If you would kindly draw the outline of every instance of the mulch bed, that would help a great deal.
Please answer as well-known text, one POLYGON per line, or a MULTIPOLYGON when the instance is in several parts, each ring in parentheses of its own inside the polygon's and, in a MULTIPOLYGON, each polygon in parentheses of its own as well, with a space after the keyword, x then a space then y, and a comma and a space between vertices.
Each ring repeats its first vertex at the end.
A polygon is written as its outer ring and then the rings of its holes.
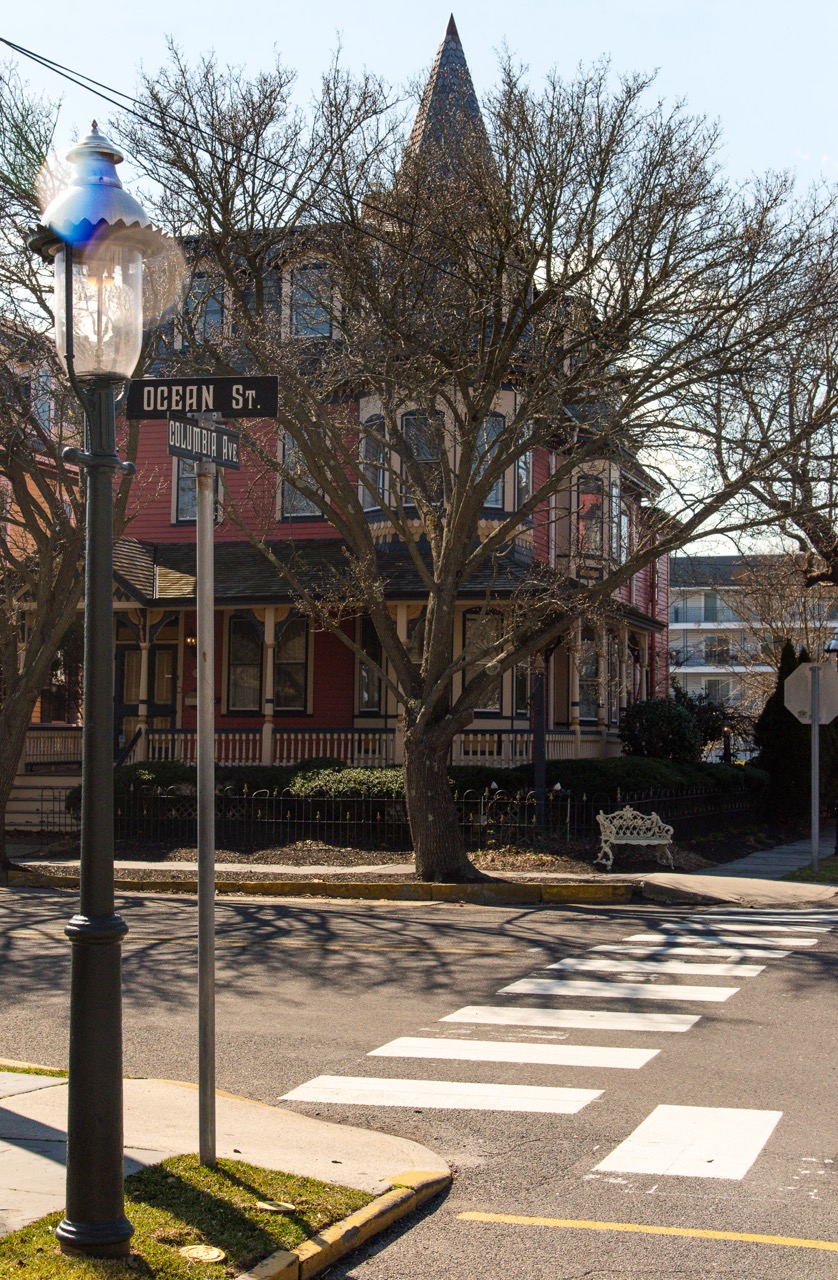
MULTIPOLYGON (((253 877, 252 866, 276 866, 270 878, 288 876, 278 868, 294 867, 294 878, 324 879, 329 873, 321 868, 334 868, 345 879, 397 881, 413 875, 389 869, 413 861, 409 852, 367 851, 349 847, 329 847, 305 840, 290 846, 243 851, 220 848, 215 855, 217 863, 235 864, 235 869, 223 873, 226 880, 246 880, 253 877), (367 868, 355 877, 350 873, 353 867, 367 868)), ((477 868, 490 874, 519 873, 597 876, 610 874, 592 864, 597 852, 593 846, 580 844, 571 849, 535 851, 511 847, 479 851, 469 855, 477 868)), ((800 832, 763 826, 677 842, 674 851, 676 871, 693 872, 724 863, 749 853, 800 838, 800 832)), ((197 862, 196 848, 117 840, 116 858, 146 863, 140 874, 145 881, 169 879, 168 862, 197 862)), ((615 871, 650 872, 662 869, 653 855, 624 850, 616 858, 615 871)), ((58 866, 63 858, 78 858, 78 840, 57 841, 48 848, 49 862, 58 866)))

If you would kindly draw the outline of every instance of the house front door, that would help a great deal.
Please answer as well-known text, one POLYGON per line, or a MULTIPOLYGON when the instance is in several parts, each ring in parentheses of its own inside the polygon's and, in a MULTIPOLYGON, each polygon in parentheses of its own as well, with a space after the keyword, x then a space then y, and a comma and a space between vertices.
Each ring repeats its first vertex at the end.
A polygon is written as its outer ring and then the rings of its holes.
MULTIPOLYGON (((139 725, 141 654, 139 647, 125 647, 117 648, 115 679, 115 752, 119 752, 131 741, 139 725)), ((171 729, 175 727, 176 705, 177 649, 175 645, 154 645, 149 652, 148 683, 148 729, 171 729)))

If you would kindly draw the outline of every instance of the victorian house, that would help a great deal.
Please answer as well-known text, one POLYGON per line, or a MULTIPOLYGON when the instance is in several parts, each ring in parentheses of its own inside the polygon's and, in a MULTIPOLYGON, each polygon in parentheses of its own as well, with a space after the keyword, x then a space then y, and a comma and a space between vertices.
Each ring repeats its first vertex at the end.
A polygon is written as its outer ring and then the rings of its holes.
MULTIPOLYGON (((217 761, 227 763, 286 763, 320 756, 373 765, 401 761, 401 731, 396 701, 364 659, 298 612, 291 589, 228 513, 219 492, 215 541, 217 761)), ((142 421, 130 534, 117 545, 114 591, 116 759, 195 759, 196 746, 195 481, 192 463, 168 456, 166 422, 142 421)), ((629 701, 666 694, 668 683, 668 561, 663 557, 638 573, 615 594, 614 610, 573 628, 563 641, 535 661, 546 674, 547 758, 600 757, 619 754, 618 719, 629 701)), ((457 647, 479 646, 492 615, 476 608, 490 594, 499 604, 519 590, 534 562, 543 561, 584 584, 625 561, 635 544, 653 540, 656 485, 632 452, 615 449, 573 476, 523 528, 501 574, 465 582, 459 591, 457 647)), ((512 764, 531 759, 533 666, 522 666, 507 672, 454 745, 453 760, 512 764)), ((377 537, 387 603, 401 637, 408 643, 419 629, 427 594, 412 557, 393 539, 373 494, 385 483, 386 461, 372 449, 359 459, 359 494, 377 537)), ((317 507, 288 484, 274 480, 274 491, 261 497, 271 509, 270 528, 260 530, 279 560, 292 556, 314 575, 342 562, 342 546, 317 507)), ((322 266, 308 255, 279 267, 272 296, 283 341, 332 337, 331 311, 321 305, 322 266)), ((480 111, 453 18, 435 61, 411 139, 414 147, 437 128, 440 114, 450 109, 452 77, 460 87, 453 99, 480 111)), ((533 451, 497 479, 482 514, 487 529, 518 508, 556 465, 556 453, 543 447, 533 451)), ((231 502, 246 512, 260 484, 242 454, 242 470, 226 474, 231 502)), ((345 621, 360 649, 378 662, 381 653, 370 620, 359 615, 345 621)), ((510 384, 484 425, 488 438, 503 431, 517 392, 510 384)), ((225 293, 203 297, 203 324, 225 325, 225 293)), ((371 420, 378 408, 363 390, 356 392, 358 423, 371 420)), ((404 433, 420 426, 417 411, 405 411, 404 433)), ((279 450, 293 450, 291 439, 276 442, 279 450)), ((208 290, 205 276, 195 288, 208 290)), ((56 754, 62 752, 56 725, 56 754)))

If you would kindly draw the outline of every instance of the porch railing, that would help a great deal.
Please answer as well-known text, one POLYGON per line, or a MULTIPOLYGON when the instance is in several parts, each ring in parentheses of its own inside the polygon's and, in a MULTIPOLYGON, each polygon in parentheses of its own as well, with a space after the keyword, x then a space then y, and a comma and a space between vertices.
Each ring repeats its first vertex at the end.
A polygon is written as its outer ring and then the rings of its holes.
MULTIPOLYGON (((215 731, 215 759, 218 764, 262 764, 262 733, 260 729, 247 730, 246 729, 215 731)), ((197 736, 195 730, 149 730, 148 735, 148 761, 179 761, 187 763, 195 763, 197 759, 197 736)))
POLYGON ((363 729, 283 730, 275 728, 273 735, 273 764, 290 765, 317 758, 334 759, 358 767, 383 767, 393 764, 395 759, 395 730, 381 728, 363 729))
MULTIPOLYGON (((222 765, 276 764, 291 765, 318 758, 336 760, 355 767, 385 767, 399 762, 394 728, 314 729, 287 729, 275 727, 272 734, 262 728, 217 730, 215 736, 215 760, 222 765)), ((474 728, 457 735, 450 756, 454 765, 485 764, 500 768, 522 766, 531 763, 533 733, 529 730, 503 730, 474 728)), ((82 754, 82 727, 37 725, 28 729, 23 760, 28 773, 47 767, 61 766, 74 771, 80 767, 82 754)), ((136 735, 123 754, 125 764, 139 760, 197 762, 197 741, 195 729, 152 729, 136 735)), ((584 728, 578 736, 571 730, 550 730, 546 736, 546 759, 552 761, 609 757, 621 754, 619 738, 612 728, 605 739, 599 730, 584 728)))
MULTIPOLYGON (((533 734, 531 730, 470 730, 458 734, 452 749, 452 763, 456 765, 487 764, 503 767, 514 767, 531 763, 533 734)), ((552 730, 545 735, 546 760, 556 761, 619 755, 622 749, 616 732, 609 732, 604 744, 600 730, 582 730, 579 739, 572 730, 552 730)))
POLYGON ((82 758, 82 727, 76 726, 33 725, 27 731, 24 752, 24 764, 27 771, 33 771, 40 767, 54 765, 80 767, 82 758))

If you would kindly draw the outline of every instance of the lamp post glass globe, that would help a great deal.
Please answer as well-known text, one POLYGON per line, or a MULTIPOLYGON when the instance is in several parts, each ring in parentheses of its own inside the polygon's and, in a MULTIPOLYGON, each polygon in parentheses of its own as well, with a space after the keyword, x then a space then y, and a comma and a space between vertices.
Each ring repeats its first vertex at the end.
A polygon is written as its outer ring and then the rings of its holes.
MULTIPOLYGON (((72 249, 72 324, 74 373, 79 380, 97 377, 119 380, 130 377, 140 356, 143 324, 142 297, 143 268, 141 251, 108 237, 81 250, 72 249)), ((55 310, 55 338, 59 357, 67 372, 67 346, 66 287, 67 249, 62 246, 55 254, 56 305, 55 310)))
POLYGON ((67 154, 73 170, 68 186, 53 199, 44 212, 40 249, 55 260, 55 334, 57 350, 66 371, 82 379, 122 380, 131 377, 140 354, 143 328, 143 257, 160 252, 163 242, 140 205, 123 187, 115 168, 124 158, 118 149, 100 132, 95 121, 89 134, 67 154), (68 268, 72 273, 72 290, 67 289, 68 268))

